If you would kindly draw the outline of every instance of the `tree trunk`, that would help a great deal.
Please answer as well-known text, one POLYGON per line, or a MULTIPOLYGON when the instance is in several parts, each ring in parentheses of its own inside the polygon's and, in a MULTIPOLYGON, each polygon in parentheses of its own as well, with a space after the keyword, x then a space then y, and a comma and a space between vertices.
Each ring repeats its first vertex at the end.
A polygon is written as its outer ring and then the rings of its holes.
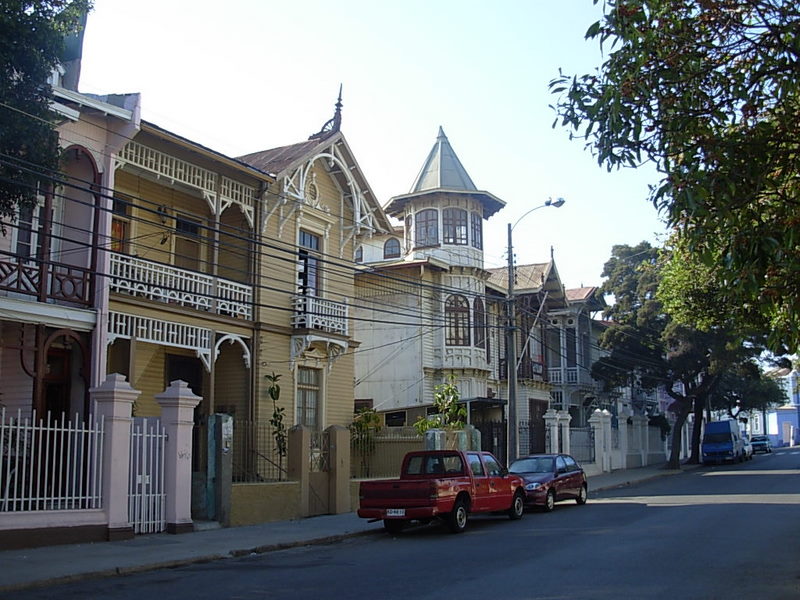
POLYGON ((702 422, 706 402, 702 399, 695 397, 694 402, 694 426, 692 431, 691 450, 690 456, 686 464, 700 464, 700 443, 702 427, 700 426, 702 422))
POLYGON ((682 436, 682 430, 687 418, 689 411, 689 403, 682 400, 679 404, 679 409, 676 413, 676 420, 673 426, 672 435, 672 445, 669 459, 667 465, 667 469, 680 469, 680 456, 682 436))

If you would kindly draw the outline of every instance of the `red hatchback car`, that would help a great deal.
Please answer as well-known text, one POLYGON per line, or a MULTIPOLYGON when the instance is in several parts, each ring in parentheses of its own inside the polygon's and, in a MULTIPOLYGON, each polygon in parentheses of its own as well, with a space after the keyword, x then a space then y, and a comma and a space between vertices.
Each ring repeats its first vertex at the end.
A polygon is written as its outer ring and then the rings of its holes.
POLYGON ((588 486, 584 471, 572 456, 564 454, 538 454, 519 458, 509 466, 509 472, 520 476, 525 480, 526 500, 526 506, 538 506, 548 512, 552 511, 556 502, 568 499, 574 499, 579 506, 586 503, 588 496, 588 486))

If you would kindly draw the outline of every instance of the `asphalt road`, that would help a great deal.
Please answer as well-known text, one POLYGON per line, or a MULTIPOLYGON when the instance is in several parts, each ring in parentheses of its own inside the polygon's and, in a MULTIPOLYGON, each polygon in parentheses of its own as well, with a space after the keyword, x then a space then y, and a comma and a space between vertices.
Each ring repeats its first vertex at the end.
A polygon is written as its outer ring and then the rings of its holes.
POLYGON ((759 456, 744 464, 704 468, 590 496, 589 504, 580 508, 573 502, 559 504, 552 514, 532 512, 516 523, 502 517, 472 518, 466 533, 456 536, 437 526, 420 527, 396 536, 367 536, 328 546, 315 546, 129 576, 82 582, 10 594, 9 599, 210 599, 394 599, 403 600, 525 598, 553 600, 678 598, 683 599, 800 599, 800 449, 759 456))

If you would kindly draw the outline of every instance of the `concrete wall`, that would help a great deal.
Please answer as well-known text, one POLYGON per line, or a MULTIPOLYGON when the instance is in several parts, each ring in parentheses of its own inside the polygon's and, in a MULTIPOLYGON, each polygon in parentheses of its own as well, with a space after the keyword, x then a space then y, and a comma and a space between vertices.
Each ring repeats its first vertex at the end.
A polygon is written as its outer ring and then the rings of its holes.
POLYGON ((300 492, 299 483, 295 481, 270 483, 249 483, 233 484, 232 489, 231 514, 231 526, 240 526, 266 522, 301 518, 300 509, 300 492))

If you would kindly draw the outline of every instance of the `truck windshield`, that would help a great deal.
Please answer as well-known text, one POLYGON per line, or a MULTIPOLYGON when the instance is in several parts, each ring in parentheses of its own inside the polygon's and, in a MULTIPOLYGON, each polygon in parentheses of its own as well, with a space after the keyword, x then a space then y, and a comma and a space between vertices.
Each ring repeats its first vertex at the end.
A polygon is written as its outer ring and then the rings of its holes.
POLYGON ((731 441, 731 434, 727 433, 709 433, 704 436, 704 443, 723 443, 731 441))

